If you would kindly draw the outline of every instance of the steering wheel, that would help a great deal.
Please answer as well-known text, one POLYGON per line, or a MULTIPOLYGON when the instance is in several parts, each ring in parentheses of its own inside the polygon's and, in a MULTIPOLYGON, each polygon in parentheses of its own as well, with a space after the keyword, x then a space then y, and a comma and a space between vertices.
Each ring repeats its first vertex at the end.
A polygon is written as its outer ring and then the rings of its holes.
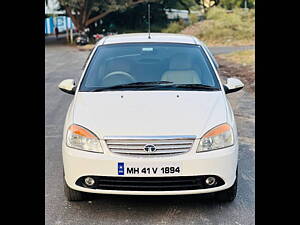
POLYGON ((125 78, 124 84, 131 82, 136 82, 135 78, 133 76, 126 72, 120 71, 115 71, 113 72, 112 72, 106 75, 105 76, 102 80, 103 83, 107 82, 108 79, 110 79, 115 76, 119 76, 118 75, 123 77, 123 79, 121 78, 122 79, 118 78, 115 78, 114 82, 112 83, 116 84, 120 84, 120 80, 122 85, 123 84, 122 82, 124 79, 125 78))

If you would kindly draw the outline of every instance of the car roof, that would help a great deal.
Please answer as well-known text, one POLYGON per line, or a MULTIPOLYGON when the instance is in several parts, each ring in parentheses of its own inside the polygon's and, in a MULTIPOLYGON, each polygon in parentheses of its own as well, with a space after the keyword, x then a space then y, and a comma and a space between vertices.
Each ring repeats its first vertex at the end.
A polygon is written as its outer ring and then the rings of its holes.
POLYGON ((160 43, 174 43, 193 44, 202 45, 202 43, 196 38, 192 36, 188 35, 179 34, 161 33, 151 33, 149 39, 149 34, 147 33, 130 33, 132 34, 127 34, 113 35, 107 36, 99 41, 97 44, 98 46, 101 45, 115 44, 128 43, 151 43, 155 42, 160 43))

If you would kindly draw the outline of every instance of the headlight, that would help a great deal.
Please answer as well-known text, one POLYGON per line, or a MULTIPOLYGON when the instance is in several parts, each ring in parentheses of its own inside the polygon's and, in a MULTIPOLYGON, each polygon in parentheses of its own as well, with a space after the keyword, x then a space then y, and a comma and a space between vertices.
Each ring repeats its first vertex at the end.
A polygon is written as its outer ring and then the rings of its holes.
POLYGON ((74 148, 87 151, 100 152, 104 153, 103 152, 98 137, 90 131, 78 125, 72 124, 69 128, 67 132, 67 136, 66 143, 68 147, 74 148))
POLYGON ((227 124, 222 124, 212 129, 205 134, 200 140, 199 145, 197 149, 197 152, 207 151, 219 149, 231 146, 234 144, 233 132, 231 126, 227 124))

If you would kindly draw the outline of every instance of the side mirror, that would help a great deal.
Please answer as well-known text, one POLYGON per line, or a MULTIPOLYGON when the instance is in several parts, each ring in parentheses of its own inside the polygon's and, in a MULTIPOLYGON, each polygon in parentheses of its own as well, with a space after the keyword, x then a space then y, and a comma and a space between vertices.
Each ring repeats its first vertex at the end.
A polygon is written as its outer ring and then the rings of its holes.
POLYGON ((74 95, 75 94, 76 86, 75 81, 72 79, 65 79, 67 80, 63 80, 58 86, 58 88, 62 91, 67 93, 70 94, 74 95))
POLYGON ((227 80, 227 84, 223 85, 224 87, 224 88, 226 94, 234 92, 241 90, 244 86, 244 85, 239 79, 235 78, 228 78, 227 80))

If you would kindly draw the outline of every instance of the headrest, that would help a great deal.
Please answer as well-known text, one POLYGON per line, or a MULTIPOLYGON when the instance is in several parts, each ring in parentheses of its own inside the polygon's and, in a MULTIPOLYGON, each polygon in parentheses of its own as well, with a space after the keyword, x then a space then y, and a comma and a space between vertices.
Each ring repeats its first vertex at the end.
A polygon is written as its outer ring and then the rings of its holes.
POLYGON ((173 56, 172 56, 170 60, 169 69, 172 70, 190 70, 192 68, 192 64, 190 56, 185 54, 177 54, 173 56))

